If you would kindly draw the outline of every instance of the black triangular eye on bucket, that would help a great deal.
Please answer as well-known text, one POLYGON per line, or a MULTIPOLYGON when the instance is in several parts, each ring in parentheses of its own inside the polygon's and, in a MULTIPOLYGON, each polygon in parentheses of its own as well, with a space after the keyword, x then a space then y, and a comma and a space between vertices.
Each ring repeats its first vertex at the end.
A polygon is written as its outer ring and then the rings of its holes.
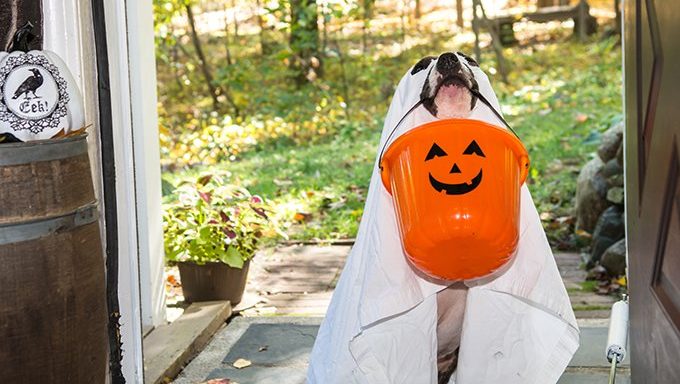
POLYGON ((475 154, 482 157, 486 157, 477 143, 474 139, 465 150, 462 154, 467 155, 475 154))
POLYGON ((447 153, 442 149, 435 143, 434 142, 426 157, 425 161, 431 160, 432 159, 436 157, 447 156, 447 153))

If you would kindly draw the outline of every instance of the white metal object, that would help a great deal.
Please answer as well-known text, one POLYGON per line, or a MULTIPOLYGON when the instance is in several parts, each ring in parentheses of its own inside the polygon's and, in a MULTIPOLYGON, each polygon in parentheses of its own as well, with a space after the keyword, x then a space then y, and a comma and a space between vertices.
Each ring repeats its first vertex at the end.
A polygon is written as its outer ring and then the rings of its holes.
POLYGON ((612 308, 610 319, 608 338, 605 354, 608 361, 612 363, 609 378, 609 384, 615 383, 616 366, 623 361, 626 355, 626 350, 629 319, 629 306, 626 296, 622 300, 615 303, 612 308))

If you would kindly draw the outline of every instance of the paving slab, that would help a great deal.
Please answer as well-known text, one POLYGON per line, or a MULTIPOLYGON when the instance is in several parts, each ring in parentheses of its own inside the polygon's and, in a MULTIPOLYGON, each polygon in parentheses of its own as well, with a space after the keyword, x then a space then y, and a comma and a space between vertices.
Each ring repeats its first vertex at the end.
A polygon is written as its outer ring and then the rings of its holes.
POLYGON ((233 310, 244 316, 278 315, 289 316, 324 316, 334 288, 351 248, 349 245, 331 245, 327 246, 311 245, 286 245, 263 251, 252 261, 246 288, 246 299, 233 310))
POLYGON ((233 381, 240 384, 305 384, 306 376, 306 370, 298 368, 280 367, 275 366, 264 369, 251 369, 247 368, 241 369, 229 368, 219 369, 212 372, 208 377, 208 379, 228 378, 233 381))
MULTIPOLYGON (((608 372, 566 372, 560 379, 557 384, 607 384, 609 376, 608 372)), ((616 384, 631 384, 630 372, 618 372, 617 370, 616 384)))
POLYGON ((309 356, 317 330, 322 320, 320 317, 236 317, 224 328, 217 333, 208 345, 180 374, 173 383, 180 384, 193 384, 214 378, 230 378, 241 384, 255 383, 260 384, 291 384, 304 383, 309 356), (241 369, 235 369, 232 365, 237 358, 243 358, 251 361, 252 365, 241 369), (287 356, 290 360, 281 359, 287 356), (261 350, 265 345, 267 349, 261 350))
MULTIPOLYGON (((605 358, 605 350, 607 342, 608 332, 608 327, 581 327, 581 346, 572 359, 569 365, 571 367, 604 368, 607 369, 611 366, 605 358)), ((624 367, 628 367, 630 363, 629 353, 624 360, 619 366, 624 367)))
POLYGON ((290 323, 284 324, 264 324, 252 323, 236 344, 232 346, 222 363, 232 364, 237 360, 242 358, 251 361, 254 366, 293 366, 304 367, 307 362, 307 356, 313 345, 319 328, 319 325, 299 324, 290 323))
MULTIPOLYGON (((303 384, 309 357, 321 319, 317 317, 285 317, 257 318, 237 317, 216 335, 203 353, 190 363, 175 382, 179 384, 188 384, 216 378, 228 378, 242 384, 252 383, 265 384, 303 384), (247 359, 252 365, 237 370, 232 364, 239 359, 247 359)), ((570 363, 568 370, 558 384, 584 383, 607 383, 609 364, 605 358, 604 353, 607 337, 605 322, 596 320, 586 320, 581 328, 581 346, 570 363)), ((624 384, 629 383, 629 358, 625 359, 619 370, 617 383, 624 384)))

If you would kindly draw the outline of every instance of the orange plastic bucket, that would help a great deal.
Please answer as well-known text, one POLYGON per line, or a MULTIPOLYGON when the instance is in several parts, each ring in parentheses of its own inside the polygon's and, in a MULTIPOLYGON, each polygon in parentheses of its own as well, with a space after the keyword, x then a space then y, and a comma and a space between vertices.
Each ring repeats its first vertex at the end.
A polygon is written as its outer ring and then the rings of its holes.
POLYGON ((397 138, 388 148, 381 161, 381 175, 384 186, 392 196, 397 215, 402 243, 409 260, 417 269, 433 277, 446 280, 469 280, 489 275, 510 261, 515 252, 519 237, 520 189, 527 176, 529 165, 528 153, 519 139, 505 129, 478 120, 451 119, 432 122, 415 128, 397 138))

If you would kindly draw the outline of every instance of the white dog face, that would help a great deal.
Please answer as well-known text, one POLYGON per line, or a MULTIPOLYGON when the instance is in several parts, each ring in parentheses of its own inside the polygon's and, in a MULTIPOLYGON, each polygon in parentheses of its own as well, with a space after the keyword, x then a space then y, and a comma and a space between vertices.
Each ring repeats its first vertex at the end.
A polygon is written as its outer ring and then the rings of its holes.
POLYGON ((472 91, 479 91, 478 83, 471 67, 479 66, 472 58, 460 52, 446 52, 437 57, 424 57, 412 68, 411 75, 427 69, 429 70, 420 95, 424 107, 434 116, 441 119, 448 118, 467 118, 477 102, 477 98, 472 91))

